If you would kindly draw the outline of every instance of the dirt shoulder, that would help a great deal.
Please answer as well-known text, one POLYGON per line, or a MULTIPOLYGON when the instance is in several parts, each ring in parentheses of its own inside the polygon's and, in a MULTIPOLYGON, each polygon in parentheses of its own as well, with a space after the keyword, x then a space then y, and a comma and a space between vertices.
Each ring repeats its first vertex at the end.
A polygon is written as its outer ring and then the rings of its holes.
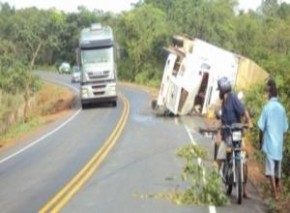
POLYGON ((34 104, 30 107, 30 118, 28 123, 19 123, 14 125, 3 135, 1 135, 0 146, 0 151, 2 151, 33 136, 47 125, 52 122, 70 115, 72 113, 72 109, 74 105, 75 99, 75 95, 72 91, 65 87, 59 86, 51 83, 45 82, 42 88, 37 92, 35 96, 35 100, 34 104))

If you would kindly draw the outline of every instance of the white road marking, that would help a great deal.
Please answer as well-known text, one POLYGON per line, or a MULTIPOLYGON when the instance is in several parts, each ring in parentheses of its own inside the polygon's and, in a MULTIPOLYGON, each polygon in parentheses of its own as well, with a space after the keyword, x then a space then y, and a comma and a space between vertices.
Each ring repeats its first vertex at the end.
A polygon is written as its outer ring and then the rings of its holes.
MULTIPOLYGON (((83 109, 79 109, 79 110, 75 112, 72 116, 59 126, 50 132, 44 135, 38 139, 34 141, 25 147, 14 153, 1 160, 0 159, 0 164, 1 164, 24 152, 25 151, 34 146, 43 140, 56 132, 66 125, 76 117, 82 110, 83 109)), ((65 85, 65 86, 70 88, 77 92, 78 92, 78 89, 66 83, 64 83, 59 81, 47 80, 52 82, 56 82, 59 84, 65 85)))
POLYGON ((216 207, 214 206, 209 206, 209 212, 212 213, 216 213, 216 207))
POLYGON ((56 132, 66 125, 76 117, 82 110, 80 108, 78 111, 67 120, 59 126, 50 132, 44 135, 38 139, 31 143, 25 147, 14 153, 1 160, 0 159, 0 164, 1 164, 13 158, 32 147, 37 144, 43 140, 56 132))
POLYGON ((191 131, 186 125, 185 128, 190 139, 192 144, 194 145, 198 145, 197 144, 194 139, 191 133, 191 131))
MULTIPOLYGON (((184 126, 185 128, 192 144, 194 145, 198 145, 197 144, 194 139, 191 133, 191 132, 190 128, 185 125, 184 126)), ((209 213, 216 213, 216 207, 214 206, 209 206, 209 213)), ((198 158, 197 160, 199 165, 203 163, 202 162, 201 158, 198 158)), ((205 171, 203 171, 203 180, 205 183, 205 171)))

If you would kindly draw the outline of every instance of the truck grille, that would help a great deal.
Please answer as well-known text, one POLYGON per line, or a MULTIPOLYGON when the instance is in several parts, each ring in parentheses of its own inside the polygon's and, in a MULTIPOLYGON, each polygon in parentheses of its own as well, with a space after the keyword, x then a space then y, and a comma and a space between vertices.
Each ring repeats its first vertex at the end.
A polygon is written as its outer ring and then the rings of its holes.
POLYGON ((90 76, 89 78, 93 80, 96 79, 108 78, 110 76, 108 75, 101 75, 97 76, 90 76))
POLYGON ((102 91, 98 92, 93 92, 94 95, 101 95, 105 94, 105 91, 102 91))
POLYGON ((104 84, 109 83, 115 80, 97 80, 95 81, 91 81, 91 84, 104 84))
POLYGON ((93 89, 97 89, 104 88, 107 86, 105 85, 96 85, 92 86, 93 89))
POLYGON ((108 78, 109 76, 109 71, 104 71, 102 72, 98 72, 96 73, 92 72, 88 72, 88 76, 90 80, 99 79, 108 78))

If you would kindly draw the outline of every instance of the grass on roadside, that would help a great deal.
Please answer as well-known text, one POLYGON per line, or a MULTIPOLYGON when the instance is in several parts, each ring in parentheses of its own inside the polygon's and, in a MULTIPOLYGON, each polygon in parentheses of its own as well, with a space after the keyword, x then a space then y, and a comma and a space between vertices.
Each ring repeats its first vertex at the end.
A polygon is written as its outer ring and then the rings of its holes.
POLYGON ((64 87, 60 86, 48 82, 44 82, 41 88, 35 95, 35 103, 31 106, 29 115, 29 119, 26 123, 22 121, 16 122, 12 125, 4 133, 0 134, 0 147, 5 147, 18 142, 21 137, 26 135, 30 133, 37 128, 40 127, 46 123, 54 120, 63 115, 59 112, 64 112, 72 107, 74 98, 74 94, 68 89, 64 87))
POLYGON ((9 141, 14 138, 23 134, 23 133, 27 133, 36 128, 44 123, 44 120, 38 117, 37 119, 37 117, 33 119, 26 123, 24 122, 20 122, 15 124, 6 132, 0 136, 0 141, 9 141))

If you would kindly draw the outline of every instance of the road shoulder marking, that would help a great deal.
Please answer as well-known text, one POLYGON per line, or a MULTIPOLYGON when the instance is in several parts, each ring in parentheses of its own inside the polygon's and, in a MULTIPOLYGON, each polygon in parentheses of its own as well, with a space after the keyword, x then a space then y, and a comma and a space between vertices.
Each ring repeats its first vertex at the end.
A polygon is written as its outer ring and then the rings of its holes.
MULTIPOLYGON (((191 133, 191 132, 190 128, 185 125, 184 126, 189 137, 191 142, 195 147, 197 144, 194 139, 191 133)), ((216 207, 214 206, 209 206, 209 213, 216 213, 216 207)), ((196 160, 198 160, 198 164, 199 164, 203 163, 200 161, 203 161, 199 158, 196 160)), ((205 177, 202 178, 205 180, 205 177)))
POLYGON ((75 112, 75 113, 59 126, 48 133, 44 135, 38 139, 34 141, 28 145, 12 154, 0 160, 0 164, 2 164, 11 159, 19 155, 29 149, 41 142, 41 141, 45 139, 51 135, 58 131, 65 126, 75 118, 81 111, 81 109, 75 112))

